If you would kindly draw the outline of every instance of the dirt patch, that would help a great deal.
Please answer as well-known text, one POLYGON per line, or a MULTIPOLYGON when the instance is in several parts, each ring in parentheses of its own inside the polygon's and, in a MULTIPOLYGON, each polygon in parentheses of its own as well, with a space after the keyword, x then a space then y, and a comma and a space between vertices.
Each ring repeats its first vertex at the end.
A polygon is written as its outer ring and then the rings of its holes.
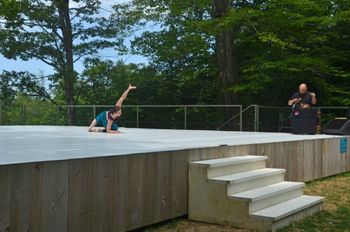
POLYGON ((304 194, 309 195, 315 195, 322 196, 326 197, 325 211, 335 212, 339 207, 350 207, 350 174, 348 173, 338 176, 336 176, 316 181, 311 182, 307 184, 304 190, 304 194))
POLYGON ((153 231, 160 232, 250 232, 251 230, 242 229, 238 229, 233 227, 221 225, 208 224, 208 223, 195 222, 187 219, 180 219, 176 220, 173 220, 165 225, 159 226, 155 228, 150 228, 145 231, 149 232, 153 231))

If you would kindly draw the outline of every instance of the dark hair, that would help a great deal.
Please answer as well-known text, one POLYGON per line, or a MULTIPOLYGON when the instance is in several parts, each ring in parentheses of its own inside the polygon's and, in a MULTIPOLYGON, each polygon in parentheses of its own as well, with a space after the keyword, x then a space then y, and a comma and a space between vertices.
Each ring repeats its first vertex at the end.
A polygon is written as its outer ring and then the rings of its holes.
POLYGON ((109 114, 113 114, 119 112, 117 111, 121 110, 121 107, 117 106, 116 106, 112 108, 108 111, 109 114))

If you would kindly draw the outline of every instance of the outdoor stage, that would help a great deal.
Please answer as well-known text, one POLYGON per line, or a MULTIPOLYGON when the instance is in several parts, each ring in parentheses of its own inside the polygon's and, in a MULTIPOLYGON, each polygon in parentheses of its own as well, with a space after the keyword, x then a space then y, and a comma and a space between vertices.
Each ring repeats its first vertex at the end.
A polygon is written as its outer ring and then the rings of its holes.
POLYGON ((86 127, 24 126, 0 126, 0 231, 102 231, 126 231, 187 214, 187 183, 188 161, 243 155, 265 155, 269 157, 267 164, 270 167, 287 169, 286 180, 301 181, 308 181, 344 172, 350 171, 350 154, 349 150, 350 140, 342 136, 320 135, 296 135, 284 133, 229 132, 215 131, 167 130, 121 128, 122 133, 117 135, 102 133, 88 133, 86 127), (342 152, 340 146, 344 147, 345 141, 347 150, 342 152))

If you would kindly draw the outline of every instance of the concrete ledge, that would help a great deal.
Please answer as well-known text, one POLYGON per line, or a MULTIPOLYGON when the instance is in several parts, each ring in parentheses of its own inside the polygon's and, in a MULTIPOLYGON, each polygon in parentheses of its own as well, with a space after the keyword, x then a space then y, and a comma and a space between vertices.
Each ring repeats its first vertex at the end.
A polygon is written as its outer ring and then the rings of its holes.
POLYGON ((260 219, 264 220, 277 221, 289 216, 290 215, 294 214, 294 213, 303 211, 303 210, 313 206, 324 202, 324 197, 308 196, 304 195, 299 197, 273 206, 256 212, 250 214, 253 218, 260 219))
POLYGON ((197 165, 209 167, 211 168, 216 167, 220 167, 233 165, 245 163, 260 161, 269 159, 268 158, 267 156, 257 156, 249 155, 247 156, 239 156, 224 158, 219 159, 215 159, 200 161, 191 162, 190 165, 197 165))
POLYGON ((220 183, 231 184, 243 182, 257 179, 261 179, 265 177, 281 174, 286 172, 286 170, 285 169, 266 168, 250 171, 245 172, 229 175, 219 177, 211 178, 208 181, 220 183))

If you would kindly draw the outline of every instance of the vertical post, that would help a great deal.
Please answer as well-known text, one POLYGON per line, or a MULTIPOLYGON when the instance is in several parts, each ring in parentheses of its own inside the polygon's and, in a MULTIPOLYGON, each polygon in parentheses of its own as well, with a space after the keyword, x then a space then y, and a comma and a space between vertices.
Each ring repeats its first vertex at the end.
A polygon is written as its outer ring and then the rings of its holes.
POLYGON ((60 107, 56 106, 56 124, 58 127, 59 123, 59 108, 60 107))
POLYGON ((240 123, 239 121, 240 125, 239 124, 240 131, 242 131, 243 127, 242 123, 243 125, 243 118, 242 105, 239 106, 240 114, 240 123))
POLYGON ((184 106, 184 129, 187 130, 187 108, 188 107, 184 106))
POLYGON ((139 128, 139 108, 137 105, 136 110, 136 127, 139 128))
POLYGON ((93 109, 93 113, 95 119, 96 117, 96 106, 94 104, 93 109))
POLYGON ((22 105, 22 125, 25 125, 25 107, 26 106, 22 105))
POLYGON ((279 119, 278 124, 277 132, 279 132, 280 128, 284 125, 281 124, 283 124, 282 119, 281 108, 278 108, 278 121, 279 119))
POLYGON ((2 102, 0 102, 0 125, 2 125, 2 102))
POLYGON ((255 105, 255 132, 258 132, 259 130, 259 106, 257 105, 255 105))

